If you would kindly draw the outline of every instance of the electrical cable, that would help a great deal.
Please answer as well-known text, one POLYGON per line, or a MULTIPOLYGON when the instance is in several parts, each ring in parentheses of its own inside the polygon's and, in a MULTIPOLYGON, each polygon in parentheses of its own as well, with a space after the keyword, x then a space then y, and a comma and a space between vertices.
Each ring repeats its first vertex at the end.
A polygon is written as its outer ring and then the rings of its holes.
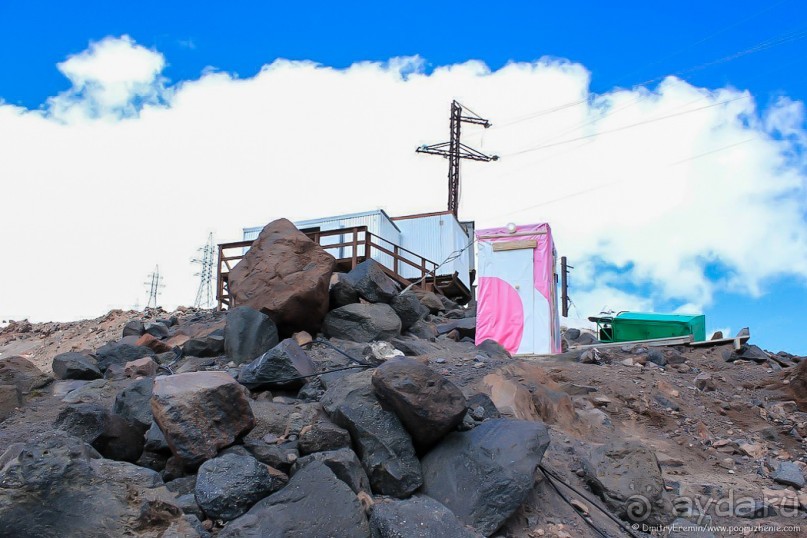
MULTIPOLYGON (((616 524, 632 538, 640 538, 637 534, 622 521, 601 507, 584 493, 580 491, 562 478, 554 471, 548 468, 544 464, 539 464, 538 467, 546 476, 559 482, 584 499, 592 506, 605 515, 616 524)), ((552 484, 555 489, 568 504, 574 508, 570 501, 562 494, 554 484, 552 484)), ((583 518, 589 525, 594 527, 600 534, 604 536, 603 531, 595 527, 593 523, 583 518)), ((577 509, 574 509, 578 514, 577 509)))
POLYGON ((333 349, 350 360, 364 366, 369 367, 374 367, 370 363, 356 358, 334 345, 328 341, 321 338, 317 338, 307 343, 300 347, 308 347, 314 344, 320 344, 324 345, 333 349))

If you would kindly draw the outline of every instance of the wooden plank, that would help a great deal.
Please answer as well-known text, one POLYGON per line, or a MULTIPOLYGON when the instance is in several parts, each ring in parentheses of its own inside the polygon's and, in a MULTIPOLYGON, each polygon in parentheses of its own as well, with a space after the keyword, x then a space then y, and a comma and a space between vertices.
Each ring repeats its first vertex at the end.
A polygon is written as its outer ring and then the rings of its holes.
POLYGON ((576 346, 570 346, 570 349, 579 350, 583 349, 602 348, 617 347, 627 345, 633 345, 640 344, 652 347, 660 346, 681 345, 685 345, 690 344, 693 340, 693 335, 685 335, 687 336, 671 337, 652 339, 631 341, 619 342, 613 342, 576 346))
POLYGON ((501 251, 505 251, 527 249, 535 249, 537 246, 537 240, 516 240, 518 241, 500 242, 496 242, 492 244, 493 252, 501 251))
POLYGON ((709 347, 728 344, 732 344, 735 350, 737 350, 750 339, 750 335, 745 336, 724 338, 720 339, 689 343, 690 347, 709 347))

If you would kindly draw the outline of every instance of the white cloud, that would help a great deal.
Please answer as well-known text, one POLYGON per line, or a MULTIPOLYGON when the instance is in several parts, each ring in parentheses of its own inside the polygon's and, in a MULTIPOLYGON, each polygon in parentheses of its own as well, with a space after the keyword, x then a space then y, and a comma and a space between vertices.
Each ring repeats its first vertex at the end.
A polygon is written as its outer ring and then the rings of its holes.
POLYGON ((807 277, 807 225, 805 221, 805 177, 801 170, 804 116, 803 104, 782 98, 760 111, 753 96, 731 88, 704 89, 670 77, 655 89, 619 90, 589 98, 589 74, 583 66, 556 58, 508 65, 494 72, 477 60, 425 71, 423 58, 412 57, 335 69, 303 61, 275 60, 250 79, 212 71, 168 88, 161 74, 166 59, 126 37, 104 39, 58 65, 74 87, 50 100, 41 112, 0 103, 0 174, 4 199, 0 216, 7 262, 0 265, 0 318, 66 319, 97 315, 107 308, 145 302, 144 278, 158 262, 165 278, 163 305, 189 304, 197 286, 189 260, 212 230, 219 240, 240 240, 240 229, 282 216, 298 219, 384 207, 391 215, 443 209, 445 201, 446 161, 413 153, 416 146, 447 139, 448 103, 454 98, 494 121, 493 129, 466 128, 463 141, 503 157, 498 163, 463 163, 462 218, 475 218, 478 227, 517 222, 550 221, 559 250, 575 266, 573 296, 583 319, 605 306, 614 310, 645 309, 668 299, 694 309, 709 304, 718 289, 760 294, 766 279, 786 273, 807 277), (704 265, 716 262, 731 272, 715 283, 704 276, 704 265), (531 148, 579 138, 576 142, 522 152, 531 148), (555 106, 554 114, 533 114, 555 106))
POLYGON ((56 118, 73 121, 83 118, 99 118, 111 116, 116 119, 135 114, 139 105, 160 103, 165 91, 160 75, 166 64, 162 54, 138 45, 128 35, 117 38, 109 37, 91 44, 87 50, 72 56, 57 65, 58 69, 69 79, 72 85, 71 89, 49 100, 49 112, 56 118))

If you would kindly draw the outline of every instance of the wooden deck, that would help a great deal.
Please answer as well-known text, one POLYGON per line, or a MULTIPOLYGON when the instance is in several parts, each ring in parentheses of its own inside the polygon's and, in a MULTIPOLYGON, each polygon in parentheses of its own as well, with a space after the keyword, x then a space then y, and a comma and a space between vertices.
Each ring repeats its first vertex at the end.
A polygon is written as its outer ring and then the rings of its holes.
MULTIPOLYGON (((437 263, 368 231, 366 225, 329 231, 313 231, 304 233, 336 258, 336 272, 347 272, 369 258, 378 259, 381 266, 389 276, 404 287, 414 284, 423 289, 440 293, 464 305, 471 299, 471 291, 456 275, 435 275, 438 268, 437 263), (404 269, 412 276, 406 277, 402 276, 404 269)), ((233 267, 241 260, 253 241, 242 241, 219 244, 216 293, 219 310, 236 306, 234 299, 229 293, 228 276, 233 267)))

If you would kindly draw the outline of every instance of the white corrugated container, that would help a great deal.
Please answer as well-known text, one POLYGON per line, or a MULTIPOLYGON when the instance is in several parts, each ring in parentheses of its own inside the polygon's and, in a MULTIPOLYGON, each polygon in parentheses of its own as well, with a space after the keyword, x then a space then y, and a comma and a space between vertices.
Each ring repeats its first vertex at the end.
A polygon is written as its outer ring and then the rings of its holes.
MULTIPOLYGON (((401 245, 401 234, 399 229, 396 225, 382 209, 373 211, 293 222, 295 226, 301 230, 319 229, 321 231, 328 231, 361 226, 366 226, 369 232, 388 241, 393 244, 401 245)), ((329 248, 325 249, 337 259, 353 257, 351 247, 341 247, 329 248)), ((352 240, 352 234, 328 236, 322 239, 322 245, 335 244, 352 240)), ((372 258, 388 267, 392 267, 392 257, 376 250, 372 254, 372 258)), ((256 239, 263 227, 243 228, 243 237, 244 241, 256 239)), ((373 240, 388 250, 393 250, 391 245, 377 239, 373 240)), ((358 251, 357 256, 364 256, 364 247, 360 246, 358 251)))
MULTIPOLYGON (((439 213, 421 216, 403 217, 394 218, 394 222, 400 231, 403 242, 401 246, 434 262, 440 264, 454 253, 463 249, 472 241, 454 215, 450 213, 439 213)), ((457 271, 459 279, 471 290, 470 271, 473 265, 473 248, 468 248, 456 259, 447 263, 437 271, 437 276, 450 275, 457 271)), ((417 278, 421 273, 414 268, 403 264, 402 276, 409 278, 417 278)))

